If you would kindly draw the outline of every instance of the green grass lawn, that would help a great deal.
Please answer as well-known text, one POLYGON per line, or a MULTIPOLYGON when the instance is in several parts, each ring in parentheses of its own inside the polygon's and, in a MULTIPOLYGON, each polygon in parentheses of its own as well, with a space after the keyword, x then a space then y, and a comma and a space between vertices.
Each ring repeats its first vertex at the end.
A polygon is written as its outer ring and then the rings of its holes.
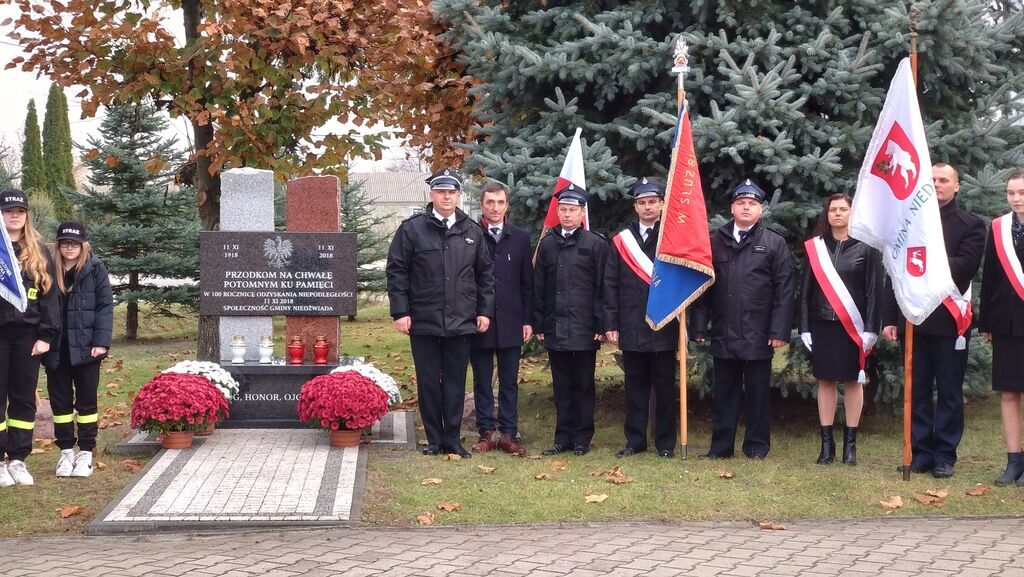
MULTIPOLYGON (((387 525, 417 524, 417 517, 431 512, 435 524, 492 524, 616 520, 773 520, 931 515, 1024 515, 1024 488, 992 486, 983 496, 971 497, 964 493, 979 484, 989 485, 1006 464, 996 396, 973 400, 967 406, 967 425, 955 477, 942 481, 916 474, 907 484, 893 468, 901 462, 901 421, 891 410, 869 406, 861 424, 858 467, 814 465, 819 447, 814 399, 773 399, 773 449, 767 461, 754 463, 742 457, 725 461, 700 461, 695 457, 708 449, 710 404, 691 395, 688 460, 663 460, 650 453, 622 460, 614 456, 622 446, 623 395, 621 374, 608 347, 599 355, 597 429, 592 452, 584 457, 539 458, 539 453, 550 444, 554 425, 550 383, 544 357, 524 360, 520 386, 520 425, 530 457, 519 459, 495 452, 455 462, 404 451, 373 451, 368 461, 368 480, 362 516, 363 523, 387 525), (949 491, 941 504, 924 505, 913 498, 930 490, 949 491), (603 473, 618 465, 631 482, 613 485, 603 473), (889 512, 878 503, 894 495, 901 495, 904 507, 889 512), (453 513, 436 509, 441 502, 458 502, 462 507, 453 513), (585 502, 586 495, 608 495, 602 502, 585 502), (422 485, 425 478, 442 479, 439 485, 422 485), (490 474, 480 470, 479 465, 496 468, 490 474)), ((55 479, 52 474, 59 452, 51 446, 27 461, 38 485, 0 490, 1 536, 79 532, 133 476, 118 457, 104 453, 97 459, 107 466, 89 479, 55 479), (70 504, 84 507, 84 513, 62 520, 56 510, 70 504)), ((101 432, 100 447, 103 451, 128 433, 130 394, 161 369, 181 359, 194 357, 194 317, 171 319, 143 315, 140 334, 150 337, 130 344, 118 336, 100 384, 100 412, 107 425, 101 432)), ((415 390, 408 340, 393 330, 385 305, 364 305, 356 322, 342 322, 342 355, 365 357, 403 383, 406 398, 415 390)))

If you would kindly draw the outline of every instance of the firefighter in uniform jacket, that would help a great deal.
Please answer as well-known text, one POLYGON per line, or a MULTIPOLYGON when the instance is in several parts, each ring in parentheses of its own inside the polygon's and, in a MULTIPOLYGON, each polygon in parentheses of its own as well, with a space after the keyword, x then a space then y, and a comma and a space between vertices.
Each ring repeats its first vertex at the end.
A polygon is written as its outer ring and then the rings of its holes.
POLYGON ((711 448, 705 458, 730 458, 733 454, 741 401, 745 398, 746 428, 742 449, 747 458, 764 459, 770 450, 770 382, 773 351, 787 343, 790 335, 795 304, 795 273, 791 255, 783 237, 765 227, 760 221, 765 192, 748 178, 731 192, 731 212, 734 219, 711 233, 710 238, 716 281, 694 306, 691 318, 691 339, 703 342, 710 321, 711 352, 714 364, 714 380, 711 448))
POLYGON ((621 348, 625 382, 626 411, 624 429, 626 446, 617 453, 621 458, 648 450, 647 434, 650 394, 654 391, 654 444, 660 457, 674 456, 676 432, 675 384, 679 323, 675 320, 658 331, 653 331, 646 321, 646 307, 658 238, 665 186, 649 178, 642 178, 629 190, 639 220, 613 237, 604 279, 605 334, 608 340, 621 348))
POLYGON ((431 202, 424 211, 403 221, 396 232, 388 253, 386 271, 391 314, 397 331, 409 335, 416 372, 419 406, 427 440, 423 454, 455 453, 466 459, 471 456, 460 443, 461 418, 463 413, 466 376, 473 336, 488 329, 494 306, 494 286, 491 255, 487 248, 482 227, 457 208, 462 182, 455 171, 445 168, 428 178, 431 202))
POLYGON ((595 385, 594 381, 596 354, 604 337, 603 331, 602 288, 608 245, 603 237, 582 227, 583 214, 587 199, 586 191, 572 184, 558 193, 558 213, 560 224, 541 240, 534 271, 534 332, 538 340, 543 341, 549 353, 556 413, 556 427, 553 445, 543 453, 552 455, 572 450, 577 456, 588 453, 594 431, 595 385))

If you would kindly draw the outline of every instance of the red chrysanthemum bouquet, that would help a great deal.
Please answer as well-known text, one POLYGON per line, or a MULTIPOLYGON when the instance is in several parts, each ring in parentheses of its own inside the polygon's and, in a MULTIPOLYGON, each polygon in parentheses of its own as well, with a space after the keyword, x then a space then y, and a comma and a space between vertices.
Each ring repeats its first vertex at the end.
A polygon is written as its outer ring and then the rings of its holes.
POLYGON ((133 401, 131 413, 131 426, 158 435, 173 431, 193 431, 201 429, 228 416, 228 405, 224 396, 210 380, 199 375, 180 373, 161 373, 140 388, 133 401))
POLYGON ((358 430, 370 425, 382 418, 388 411, 388 395, 370 379, 354 371, 344 371, 318 376, 307 382, 301 387, 298 405, 299 419, 304 423, 308 422, 328 430, 337 430, 341 429, 358 430))

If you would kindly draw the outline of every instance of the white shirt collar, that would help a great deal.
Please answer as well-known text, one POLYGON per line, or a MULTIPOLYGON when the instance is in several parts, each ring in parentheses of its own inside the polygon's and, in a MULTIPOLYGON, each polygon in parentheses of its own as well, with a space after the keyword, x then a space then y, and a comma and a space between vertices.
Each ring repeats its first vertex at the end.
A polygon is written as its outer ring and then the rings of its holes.
POLYGON ((440 221, 444 221, 447 217, 446 225, 449 230, 452 227, 455 221, 455 213, 453 212, 450 216, 446 217, 443 216, 434 209, 432 209, 433 217, 440 221))
POLYGON ((498 233, 502 233, 504 226, 504 222, 499 223, 495 224, 489 222, 488 221, 486 225, 488 232, 492 232, 492 229, 496 228, 498 229, 498 233))
POLYGON ((574 233, 579 227, 576 228, 571 230, 567 230, 563 228, 561 228, 562 236, 565 237, 570 235, 574 233))
POLYGON ((739 227, 734 221, 734 227, 733 236, 736 241, 740 243, 740 231, 748 232, 752 229, 753 225, 745 228, 739 227))

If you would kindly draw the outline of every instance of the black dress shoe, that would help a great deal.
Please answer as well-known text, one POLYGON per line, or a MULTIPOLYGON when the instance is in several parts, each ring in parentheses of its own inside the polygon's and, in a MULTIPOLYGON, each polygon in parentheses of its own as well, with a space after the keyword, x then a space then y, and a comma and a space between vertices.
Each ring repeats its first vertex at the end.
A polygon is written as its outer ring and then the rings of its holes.
POLYGON ((583 456, 589 452, 589 447, 585 445, 577 444, 579 445, 574 445, 573 450, 574 455, 579 456, 583 456))
POLYGON ((468 459, 472 457, 472 454, 465 449, 461 444, 459 444, 453 447, 448 447, 443 451, 447 454, 454 454, 459 456, 464 459, 468 459))
MULTIPOLYGON (((925 465, 920 463, 916 463, 912 462, 910 466, 910 472, 915 474, 926 473, 931 472, 933 468, 931 465, 925 465)), ((901 465, 896 468, 896 472, 903 473, 903 466, 901 465)))
POLYGON ((569 451, 569 447, 563 445, 555 442, 552 446, 542 452, 542 455, 547 456, 551 456, 569 451))
POLYGON ((749 460, 750 459, 755 460, 765 460, 766 458, 766 454, 758 452, 755 452, 748 455, 749 460))
POLYGON ((732 457, 732 455, 721 455, 710 453, 705 454, 697 456, 699 460, 719 460, 728 459, 732 457))
POLYGON ((932 473, 933 477, 938 478, 948 478, 952 477, 954 473, 954 469, 952 464, 948 463, 940 463, 934 467, 932 473))
POLYGON ((617 453, 617 457, 622 458, 631 456, 645 451, 645 449, 637 449, 628 446, 621 450, 617 453))
POLYGON ((658 452, 658 456, 660 457, 667 458, 673 458, 675 453, 671 450, 659 450, 658 452))
POLYGON ((432 456, 440 454, 440 446, 432 444, 427 444, 422 450, 422 454, 432 456))

